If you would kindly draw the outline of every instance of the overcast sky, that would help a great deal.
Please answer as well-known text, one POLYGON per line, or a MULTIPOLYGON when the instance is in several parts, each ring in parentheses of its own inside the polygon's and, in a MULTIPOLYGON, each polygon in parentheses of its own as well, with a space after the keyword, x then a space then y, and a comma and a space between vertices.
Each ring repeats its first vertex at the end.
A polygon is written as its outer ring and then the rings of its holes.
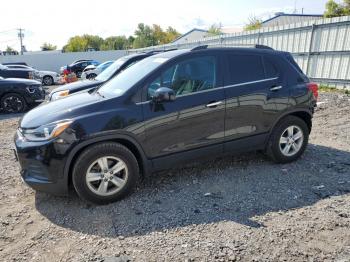
POLYGON ((105 37, 113 35, 132 35, 138 23, 142 22, 148 24, 159 24, 164 28, 171 26, 177 29, 180 33, 184 33, 193 28, 207 28, 212 24, 221 22, 223 26, 243 26, 250 16, 254 15, 265 19, 280 11, 288 13, 292 13, 296 6, 298 13, 304 7, 304 13, 311 14, 322 14, 327 0, 215 0, 177 0, 173 1, 161 0, 147 0, 143 1, 127 0, 118 1, 108 0, 58 0, 6 0, 1 2, 0 8, 1 12, 0 19, 0 50, 4 50, 7 45, 19 50, 19 42, 15 28, 25 28, 24 44, 28 50, 34 51, 39 50, 43 42, 49 42, 61 48, 72 35, 95 34, 105 37))

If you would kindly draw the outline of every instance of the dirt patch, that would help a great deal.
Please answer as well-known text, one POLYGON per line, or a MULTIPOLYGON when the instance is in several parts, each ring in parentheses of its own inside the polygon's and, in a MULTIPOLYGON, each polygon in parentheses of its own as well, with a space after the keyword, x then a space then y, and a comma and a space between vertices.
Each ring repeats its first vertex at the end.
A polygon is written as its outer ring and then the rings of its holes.
POLYGON ((10 149, 14 146, 12 140, 18 121, 18 116, 2 116, 0 122, 0 256, 2 261, 167 261, 179 260, 186 261, 284 261, 350 261, 350 97, 339 93, 320 93, 321 104, 315 114, 310 144, 301 159, 291 164, 281 165, 274 164, 261 154, 252 153, 239 156, 214 159, 210 162, 196 164, 153 175, 130 196, 122 201, 105 206, 90 206, 80 201, 73 192, 71 198, 63 198, 35 192, 22 183, 19 174, 19 168, 10 149))

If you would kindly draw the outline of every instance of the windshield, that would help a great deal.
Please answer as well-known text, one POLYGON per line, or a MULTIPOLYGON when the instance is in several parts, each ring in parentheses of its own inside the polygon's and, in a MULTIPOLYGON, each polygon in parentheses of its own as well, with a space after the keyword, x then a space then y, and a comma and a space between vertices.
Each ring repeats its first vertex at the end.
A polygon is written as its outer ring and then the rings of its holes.
POLYGON ((122 66, 127 59, 123 57, 117 60, 109 66, 94 79, 101 81, 106 81, 122 66))
MULTIPOLYGON (((132 66, 127 68, 127 69, 113 78, 113 79, 107 82, 106 84, 102 85, 99 91, 103 96, 110 97, 122 95, 139 81, 155 69, 168 60, 168 58, 156 57, 149 57, 144 59, 132 66)), ((104 72, 108 70, 112 65, 108 68, 104 72)))
POLYGON ((109 61, 105 62, 97 66, 96 69, 101 69, 102 70, 106 68, 111 64, 114 62, 112 61, 109 61))

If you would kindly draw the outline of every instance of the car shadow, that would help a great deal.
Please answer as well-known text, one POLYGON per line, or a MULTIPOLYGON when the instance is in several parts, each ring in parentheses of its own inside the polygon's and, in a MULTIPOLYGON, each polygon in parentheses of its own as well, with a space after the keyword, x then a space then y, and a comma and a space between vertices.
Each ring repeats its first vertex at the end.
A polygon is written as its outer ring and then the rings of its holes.
POLYGON ((1 111, 3 110, 0 110, 0 121, 4 120, 8 120, 16 118, 19 118, 23 116, 25 114, 23 113, 5 113, 1 111))
POLYGON ((214 159, 203 163, 194 163, 182 168, 171 170, 146 177, 144 181, 134 193, 121 201, 103 206, 97 206, 85 204, 74 194, 69 198, 51 196, 43 193, 36 193, 35 203, 38 211, 56 225, 86 234, 111 237, 124 236, 143 235, 156 231, 160 231, 182 227, 189 225, 214 223, 220 221, 231 221, 251 227, 259 227, 264 226, 256 221, 255 217, 266 213, 287 210, 309 206, 324 198, 350 193, 350 152, 338 150, 333 148, 310 144, 301 159, 290 164, 278 165, 271 162, 264 155, 253 153, 214 159))

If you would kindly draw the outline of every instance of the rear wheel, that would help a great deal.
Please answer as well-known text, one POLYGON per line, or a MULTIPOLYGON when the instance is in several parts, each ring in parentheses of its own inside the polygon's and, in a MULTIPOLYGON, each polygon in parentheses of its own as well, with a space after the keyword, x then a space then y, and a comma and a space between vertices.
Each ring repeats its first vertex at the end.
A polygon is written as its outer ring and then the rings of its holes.
POLYGON ((82 72, 83 71, 77 71, 76 74, 77 77, 80 78, 81 78, 82 72))
POLYGON ((79 196, 86 201, 96 204, 105 204, 119 200, 131 192, 138 180, 139 176, 139 169, 137 160, 130 150, 120 144, 109 142, 95 145, 88 148, 80 155, 76 162, 73 172, 73 184, 79 196))
POLYGON ((24 98, 20 95, 15 93, 10 93, 5 95, 1 98, 0 105, 3 111, 7 113, 17 113, 24 112, 27 108, 28 107, 26 102, 24 98))
POLYGON ((308 143, 309 130, 305 122, 301 119, 297 117, 293 116, 287 116, 279 122, 273 131, 268 145, 268 154, 275 162, 280 163, 286 163, 291 162, 295 160, 301 156, 305 150, 308 143))
POLYGON ((94 73, 89 74, 87 75, 87 79, 92 80, 96 78, 94 77, 98 76, 94 73))
POLYGON ((50 86, 54 84, 54 81, 52 76, 44 76, 43 79, 43 84, 47 86, 50 86))

